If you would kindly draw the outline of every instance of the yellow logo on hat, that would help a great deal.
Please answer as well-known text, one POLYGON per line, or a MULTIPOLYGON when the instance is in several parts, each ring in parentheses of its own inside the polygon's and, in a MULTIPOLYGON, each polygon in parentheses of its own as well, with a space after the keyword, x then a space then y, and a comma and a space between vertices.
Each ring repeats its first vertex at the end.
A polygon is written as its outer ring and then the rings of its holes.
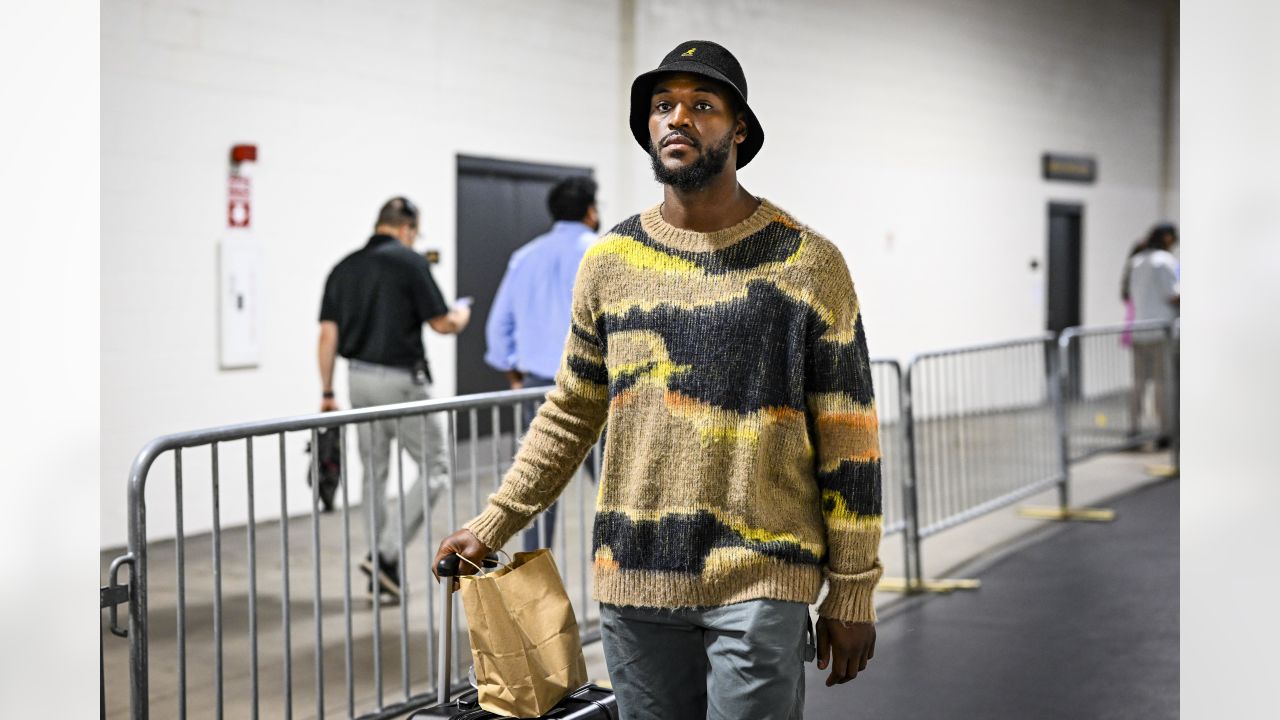
POLYGON ((685 51, 682 55, 686 57, 694 55, 697 48, 693 47, 685 51))

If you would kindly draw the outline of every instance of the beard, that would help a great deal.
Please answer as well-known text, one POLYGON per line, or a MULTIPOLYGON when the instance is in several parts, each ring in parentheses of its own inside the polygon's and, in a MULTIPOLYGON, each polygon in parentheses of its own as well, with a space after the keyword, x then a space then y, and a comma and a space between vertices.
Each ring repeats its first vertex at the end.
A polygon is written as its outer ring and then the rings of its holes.
POLYGON ((712 146, 699 146, 702 151, 697 159, 692 164, 674 169, 669 169, 662 163, 658 149, 651 143, 649 149, 655 180, 662 184, 681 190, 697 190, 705 187, 725 169, 734 137, 731 132, 725 135, 722 141, 712 146))

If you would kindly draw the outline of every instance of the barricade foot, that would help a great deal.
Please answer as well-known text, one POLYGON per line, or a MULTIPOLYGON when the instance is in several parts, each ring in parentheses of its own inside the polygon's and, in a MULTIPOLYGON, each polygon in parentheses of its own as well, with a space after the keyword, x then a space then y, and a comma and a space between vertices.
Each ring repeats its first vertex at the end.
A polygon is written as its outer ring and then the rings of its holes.
POLYGON ((1151 477, 1158 478, 1173 478, 1179 476, 1179 470, 1176 466, 1165 464, 1153 464, 1146 466, 1146 474, 1151 477))
POLYGON ((881 579, 876 588, 878 591, 908 593, 937 593, 942 594, 949 593, 955 590, 974 590, 980 588, 980 581, 976 579, 953 579, 949 578, 924 580, 921 584, 909 584, 906 578, 894 577, 886 577, 881 579))
POLYGON ((1115 513, 1112 509, 1098 508, 1063 508, 1059 506, 1025 506, 1018 509, 1018 515, 1032 519, 1059 521, 1110 522, 1115 520, 1115 513))

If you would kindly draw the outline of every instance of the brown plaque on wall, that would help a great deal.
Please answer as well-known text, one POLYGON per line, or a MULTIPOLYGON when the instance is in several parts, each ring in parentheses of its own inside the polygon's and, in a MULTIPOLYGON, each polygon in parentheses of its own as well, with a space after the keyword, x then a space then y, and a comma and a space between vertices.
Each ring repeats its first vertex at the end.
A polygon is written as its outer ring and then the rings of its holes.
POLYGON ((1051 153, 1043 153, 1042 158, 1042 178, 1048 180, 1057 180, 1086 183, 1093 183, 1097 177, 1097 162, 1092 156, 1070 155, 1051 153))

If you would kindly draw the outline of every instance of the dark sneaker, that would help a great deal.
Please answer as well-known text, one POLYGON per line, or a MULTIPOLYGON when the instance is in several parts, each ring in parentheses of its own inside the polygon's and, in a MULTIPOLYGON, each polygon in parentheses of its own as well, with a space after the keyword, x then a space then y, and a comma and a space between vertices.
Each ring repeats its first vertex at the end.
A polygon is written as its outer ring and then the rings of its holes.
POLYGON ((1162 435, 1157 439, 1156 444, 1156 449, 1161 451, 1169 449, 1171 442, 1170 438, 1166 435, 1162 435))
POLYGON ((401 592, 399 566, 397 561, 387 561, 379 554, 379 566, 375 572, 371 556, 367 555, 360 563, 361 570, 370 577, 369 591, 372 595, 374 583, 376 582, 380 593, 390 595, 396 599, 400 598, 401 592))

